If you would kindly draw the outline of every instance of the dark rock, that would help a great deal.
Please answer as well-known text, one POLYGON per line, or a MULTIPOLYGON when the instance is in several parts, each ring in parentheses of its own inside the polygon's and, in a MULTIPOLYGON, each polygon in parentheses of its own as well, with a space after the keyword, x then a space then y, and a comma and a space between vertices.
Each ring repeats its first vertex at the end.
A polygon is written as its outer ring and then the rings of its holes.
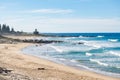
POLYGON ((38 70, 45 70, 45 68, 38 68, 38 70))
POLYGON ((85 44, 83 42, 79 42, 78 44, 85 44))
POLYGON ((28 40, 26 39, 24 40, 22 40, 22 42, 31 43, 47 43, 45 44, 52 43, 60 43, 64 41, 62 41, 50 40, 41 40, 43 39, 39 40, 35 40, 29 39, 28 40))
POLYGON ((6 74, 12 71, 13 70, 9 70, 5 68, 0 67, 0 73, 3 74, 1 73, 6 73, 6 74))

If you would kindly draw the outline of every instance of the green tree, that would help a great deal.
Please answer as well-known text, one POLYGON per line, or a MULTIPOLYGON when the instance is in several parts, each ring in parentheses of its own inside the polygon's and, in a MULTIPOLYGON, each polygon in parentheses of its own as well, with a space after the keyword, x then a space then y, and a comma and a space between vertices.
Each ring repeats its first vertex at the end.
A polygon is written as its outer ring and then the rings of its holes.
POLYGON ((2 31, 1 28, 1 23, 0 26, 0 33, 2 31))
POLYGON ((3 23, 2 28, 2 32, 7 32, 7 29, 5 28, 7 28, 5 23, 4 25, 3 23))
POLYGON ((6 32, 10 33, 8 32, 10 32, 10 27, 8 26, 6 26, 6 32))

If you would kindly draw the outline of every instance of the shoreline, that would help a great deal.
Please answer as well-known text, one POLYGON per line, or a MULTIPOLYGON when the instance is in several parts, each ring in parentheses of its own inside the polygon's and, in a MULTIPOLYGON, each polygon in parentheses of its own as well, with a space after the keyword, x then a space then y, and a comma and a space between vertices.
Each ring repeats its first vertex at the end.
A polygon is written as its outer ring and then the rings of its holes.
MULTIPOLYGON (((85 71, 93 72, 97 74, 104 75, 104 76, 113 77, 113 78, 120 78, 119 74, 116 73, 110 73, 110 72, 100 71, 100 70, 95 70, 95 69, 92 69, 88 67, 83 65, 81 65, 76 62, 77 61, 67 60, 67 61, 65 61, 66 59, 62 58, 62 61, 61 58, 60 59, 52 58, 52 57, 48 56, 47 57, 45 55, 44 56, 40 54, 40 55, 33 54, 34 52, 29 52, 29 50, 31 50, 31 48, 29 49, 29 47, 39 47, 34 45, 33 46, 28 46, 27 48, 28 48, 27 51, 26 50, 24 51, 25 48, 22 49, 22 52, 25 53, 26 55, 30 55, 31 56, 37 57, 42 59, 48 60, 57 64, 60 64, 64 66, 68 66, 68 67, 71 67, 77 69, 77 70, 85 70, 85 71), (27 53, 27 54, 26 54, 27 53), (65 61, 65 62, 64 61, 65 61)), ((46 45, 46 44, 43 44, 43 45, 46 45)), ((41 46, 41 45, 40 45, 41 46)))
POLYGON ((85 70, 79 70, 75 68, 67 66, 53 62, 48 60, 33 56, 22 53, 23 52, 19 51, 25 47, 32 45, 34 44, 24 43, 18 43, 16 44, 0 44, 0 50, 1 48, 0 53, 1 51, 0 57, 4 57, 5 58, 0 58, 1 66, 4 67, 9 68, 13 70, 13 73, 16 73, 28 76, 28 77, 33 78, 30 80, 40 80, 38 79, 47 80, 76 80, 74 79, 81 80, 87 80, 85 79, 92 80, 119 80, 119 78, 114 78, 112 77, 99 74, 97 74, 97 73, 85 70), (38 68, 43 68, 46 70, 38 70, 38 68), (4 47, 8 47, 7 49, 4 47))

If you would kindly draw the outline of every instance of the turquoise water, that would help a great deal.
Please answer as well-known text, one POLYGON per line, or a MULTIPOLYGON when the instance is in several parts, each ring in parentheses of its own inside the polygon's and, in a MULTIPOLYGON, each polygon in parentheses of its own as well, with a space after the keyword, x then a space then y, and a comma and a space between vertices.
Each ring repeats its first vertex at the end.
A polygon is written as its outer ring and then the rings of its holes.
POLYGON ((23 48, 23 52, 28 53, 31 55, 32 55, 48 59, 58 63, 71 66, 82 69, 86 69, 92 71, 106 75, 117 77, 120 77, 120 33, 63 33, 61 34, 50 34, 53 35, 57 35, 58 37, 47 37, 39 38, 39 37, 36 39, 54 40, 61 40, 65 42, 61 43, 56 43, 48 44, 37 46, 30 46, 24 49, 23 48), (60 36, 65 36, 63 37, 59 37, 60 36))

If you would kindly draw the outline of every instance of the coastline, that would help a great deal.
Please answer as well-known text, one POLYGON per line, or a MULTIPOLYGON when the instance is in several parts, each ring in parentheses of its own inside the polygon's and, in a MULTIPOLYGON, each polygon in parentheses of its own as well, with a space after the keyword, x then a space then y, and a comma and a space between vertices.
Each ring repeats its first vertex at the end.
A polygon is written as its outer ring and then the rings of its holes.
MULTIPOLYGON (((0 59, 0 63, 1 67, 5 67, 9 69, 13 70, 12 73, 15 73, 24 75, 29 77, 30 79, 31 80, 77 80, 75 79, 80 80, 87 80, 85 79, 90 80, 119 80, 119 78, 115 78, 107 76, 106 76, 89 71, 85 70, 80 70, 67 66, 60 64, 55 63, 51 61, 49 61, 45 59, 43 59, 29 55, 23 54, 20 50, 25 47, 26 47, 34 44, 24 43, 18 43, 16 44, 0 44, 0 54, 1 52, 0 57, 1 57, 0 59), (38 68, 44 68, 44 70, 38 70, 38 68)), ((25 80, 27 80, 26 78, 25 80)))

